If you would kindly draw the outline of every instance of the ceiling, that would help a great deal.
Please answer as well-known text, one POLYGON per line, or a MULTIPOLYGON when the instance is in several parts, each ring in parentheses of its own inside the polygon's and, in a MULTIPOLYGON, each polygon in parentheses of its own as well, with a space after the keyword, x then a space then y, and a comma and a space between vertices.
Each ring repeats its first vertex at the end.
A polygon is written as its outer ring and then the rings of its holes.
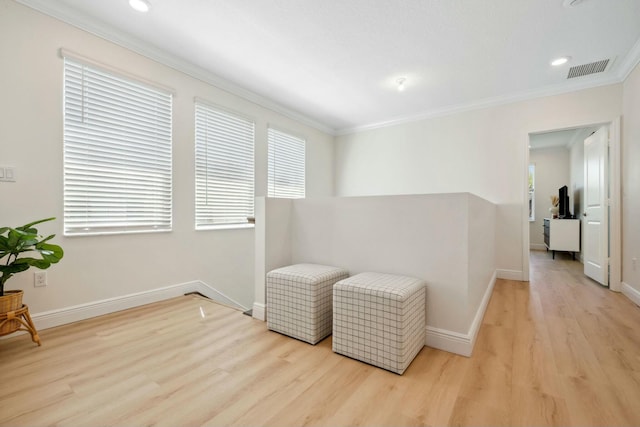
POLYGON ((573 144, 577 142, 581 143, 589 136, 598 129, 597 125, 592 127, 588 127, 540 133, 530 135, 529 147, 531 150, 562 147, 570 149, 573 144))
POLYGON ((145 15, 132 10, 126 0, 17 0, 22 3, 113 41, 222 88, 333 134, 344 133, 422 118, 613 83, 621 82, 640 59, 640 0, 578 0, 573 7, 566 7, 567 0, 166 0, 149 0, 153 8, 145 15), (567 80, 569 67, 610 59, 606 71, 567 80), (569 63, 558 67, 550 67, 550 61, 559 56, 571 56, 569 63), (399 92, 396 87, 396 79, 406 77, 406 90, 399 92))

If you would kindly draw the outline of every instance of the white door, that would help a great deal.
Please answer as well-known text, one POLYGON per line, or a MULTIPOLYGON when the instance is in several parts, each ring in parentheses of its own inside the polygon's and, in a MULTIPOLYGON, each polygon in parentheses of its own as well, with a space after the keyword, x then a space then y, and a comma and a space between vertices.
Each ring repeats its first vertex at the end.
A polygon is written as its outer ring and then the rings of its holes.
POLYGON ((608 149, 608 126, 603 126, 584 141, 584 203, 585 209, 583 221, 584 225, 583 248, 584 274, 602 284, 608 287, 608 213, 607 194, 608 185, 607 181, 608 149))

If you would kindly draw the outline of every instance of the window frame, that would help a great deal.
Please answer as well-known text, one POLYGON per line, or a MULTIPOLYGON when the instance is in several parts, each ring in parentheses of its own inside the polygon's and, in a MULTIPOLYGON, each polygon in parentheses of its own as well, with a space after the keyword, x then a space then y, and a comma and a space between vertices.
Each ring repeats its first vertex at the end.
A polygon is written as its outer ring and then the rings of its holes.
MULTIPOLYGON (((253 218, 255 214, 255 161, 256 139, 256 120, 252 117, 197 97, 194 100, 194 169, 195 187, 194 226, 196 231, 248 228, 254 228, 254 223, 248 219, 253 218), (245 218, 237 221, 224 221, 216 222, 211 219, 207 222, 201 219, 206 216, 202 207, 210 203, 201 199, 199 195, 203 190, 202 186, 201 167, 203 159, 199 158, 199 150, 215 150, 213 146, 199 147, 199 129, 203 124, 199 122, 199 110, 207 110, 214 115, 227 116, 237 121, 243 121, 250 125, 250 153, 245 160, 250 160, 250 166, 245 168, 250 174, 250 191, 245 191, 245 202, 250 203, 251 208, 241 217, 237 216, 228 218, 245 218)), ((228 122, 225 126, 234 126, 228 122)), ((218 209, 212 204, 212 210, 218 209)), ((207 197, 214 197, 213 194, 207 197)))
POLYGON ((529 222, 535 222, 535 163, 531 163, 533 164, 529 164, 528 171, 528 186, 529 208, 529 222))
POLYGON ((140 233, 172 232, 173 221, 173 91, 127 73, 60 49, 63 60, 63 187, 64 235, 68 237, 140 233))
MULTIPOLYGON (((267 197, 296 199, 306 197, 306 170, 307 148, 307 139, 299 134, 275 126, 269 125, 267 131, 267 197), (284 189, 277 186, 278 175, 277 170, 272 169, 273 165, 278 162, 277 151, 272 150, 278 143, 278 139, 272 139, 272 135, 278 136, 284 140, 302 143, 302 156, 298 153, 292 153, 290 147, 284 152, 284 156, 288 158, 288 162, 291 167, 291 161, 302 158, 301 169, 302 191, 295 194, 295 189, 291 190, 284 189), (292 159, 292 156, 297 156, 292 159), (287 193, 294 193, 293 195, 287 193)), ((279 179, 284 179, 281 174, 279 179)), ((288 167, 290 171, 293 169, 288 167)), ((296 178, 300 179, 300 175, 296 178)))

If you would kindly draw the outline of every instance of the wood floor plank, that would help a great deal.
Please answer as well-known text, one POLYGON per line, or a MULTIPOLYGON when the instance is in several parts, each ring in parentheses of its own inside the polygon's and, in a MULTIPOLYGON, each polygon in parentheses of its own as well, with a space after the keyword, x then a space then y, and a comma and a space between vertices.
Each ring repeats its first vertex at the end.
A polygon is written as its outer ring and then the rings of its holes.
POLYGON ((313 346, 267 330, 266 325, 232 309, 196 296, 186 296, 39 332, 44 346, 37 347, 25 335, 0 340, 0 365, 3 369, 0 391, 0 426, 81 425, 177 426, 227 425, 240 426, 317 426, 512 425, 516 426, 595 425, 640 425, 640 308, 621 295, 613 293, 583 276, 581 264, 558 252, 554 261, 550 253, 534 252, 531 257, 531 283, 497 280, 471 358, 424 347, 402 377, 331 352, 331 337, 313 346))
POLYGON ((571 425, 571 419, 567 405, 564 399, 546 394, 525 386, 513 386, 510 407, 510 425, 515 425, 520 426, 527 425, 538 426, 543 425, 562 426, 571 425))
POLYGON ((520 315, 516 317, 513 347, 513 366, 512 385, 517 386, 523 386, 543 394, 558 397, 562 396, 556 367, 554 363, 552 349, 549 334, 545 323, 536 320, 543 318, 543 311, 538 294, 531 291, 529 284, 523 283, 518 286, 516 293, 516 304, 520 315))
POLYGON ((452 413, 447 425, 454 426, 492 426, 499 427, 511 425, 508 408, 506 404, 503 406, 496 405, 492 406, 487 406, 471 398, 467 398, 463 396, 459 396, 456 400, 452 413))
POLYGON ((414 420, 419 423, 425 425, 437 426, 446 425, 451 417, 456 400, 459 395, 461 386, 466 376, 471 359, 460 356, 451 357, 448 353, 429 348, 424 348, 405 373, 411 380, 404 393, 401 404, 403 413, 407 415, 409 420, 414 420))

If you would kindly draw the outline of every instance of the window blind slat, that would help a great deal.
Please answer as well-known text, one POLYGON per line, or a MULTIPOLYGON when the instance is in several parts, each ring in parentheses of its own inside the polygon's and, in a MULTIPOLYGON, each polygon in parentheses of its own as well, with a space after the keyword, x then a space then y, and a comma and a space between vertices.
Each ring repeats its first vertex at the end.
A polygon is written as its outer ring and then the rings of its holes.
POLYGON ((172 95, 165 92, 66 57, 64 63, 64 214, 66 235, 161 231, 170 230, 172 221, 172 95))
POLYGON ((195 223, 196 229, 222 225, 247 224, 247 217, 254 216, 254 123, 249 120, 215 108, 196 102, 195 127, 196 208, 195 223))
POLYGON ((269 127, 268 132, 268 197, 296 198, 305 198, 305 140, 285 133, 269 127))

